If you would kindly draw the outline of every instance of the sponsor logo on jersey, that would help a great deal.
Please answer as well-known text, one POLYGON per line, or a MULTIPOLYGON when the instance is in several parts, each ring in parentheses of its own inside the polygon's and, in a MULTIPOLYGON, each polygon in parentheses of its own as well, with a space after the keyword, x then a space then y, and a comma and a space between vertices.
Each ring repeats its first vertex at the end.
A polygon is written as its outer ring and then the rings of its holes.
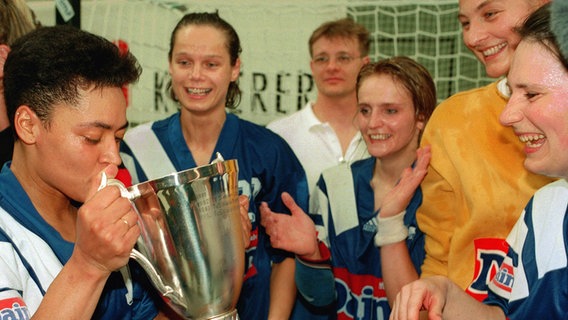
MULTIPOLYGON (((259 272, 254 264, 254 258, 258 247, 259 237, 259 221, 256 221, 256 213, 251 211, 252 207, 248 213, 252 226, 250 238, 250 243, 248 247, 245 251, 245 270, 244 281, 256 275, 259 272)), ((248 196, 250 205, 254 205, 254 200, 259 193, 262 186, 260 180, 253 176, 250 183, 245 180, 239 180, 238 182, 239 194, 248 196)))
POLYGON ((30 319, 29 311, 24 301, 20 298, 10 298, 6 299, 0 300, 0 320, 26 320, 30 319))
POLYGON ((414 226, 408 226, 408 233, 407 242, 414 240, 415 237, 417 233, 417 228, 414 226))
POLYGON ((488 294, 488 284, 492 281, 499 271, 501 265, 506 257, 509 247, 505 239, 489 238, 482 239, 477 239, 474 241, 475 251, 475 258, 476 256, 473 280, 469 287, 465 291, 475 298, 480 301, 484 300, 488 294))
POLYGON ((245 264, 245 270, 244 281, 256 275, 258 271, 257 270, 254 264, 254 256, 256 252, 258 245, 258 227, 251 231, 250 239, 250 243, 249 247, 245 251, 245 257, 246 255, 245 264))
POLYGON ((509 296, 512 291, 514 280, 514 268, 511 262, 511 259, 507 257, 504 262, 503 262, 499 271, 493 279, 492 281, 493 287, 492 285, 492 290, 499 291, 495 293, 497 293, 503 296, 509 296))
POLYGON ((377 227, 375 220, 376 219, 370 219, 370 220, 366 222, 363 226, 363 231, 365 232, 369 232, 374 234, 376 233, 378 228, 377 227))
POLYGON ((338 302, 338 320, 349 319, 388 319, 388 315, 390 311, 382 279, 371 275, 360 275, 350 274, 348 270, 344 268, 334 268, 333 272, 335 277, 338 302))

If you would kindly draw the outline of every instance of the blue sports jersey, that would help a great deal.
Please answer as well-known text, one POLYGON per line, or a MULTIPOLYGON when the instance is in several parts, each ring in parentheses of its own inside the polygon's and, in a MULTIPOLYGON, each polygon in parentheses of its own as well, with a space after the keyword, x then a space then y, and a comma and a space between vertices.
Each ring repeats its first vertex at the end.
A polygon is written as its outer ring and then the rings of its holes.
MULTIPOLYGON (((374 238, 377 230, 376 219, 377 213, 374 209, 374 193, 370 184, 376 159, 373 157, 352 163, 346 174, 351 174, 352 179, 338 178, 324 172, 317 183, 318 189, 310 206, 310 214, 318 230, 318 236, 329 248, 331 255, 331 266, 335 281, 337 319, 388 319, 390 310, 383 284, 379 250, 375 245, 374 238), (345 194, 354 194, 356 211, 344 206, 350 199, 343 199, 345 194)), ((404 221, 409 230, 407 244, 411 258, 418 273, 425 255, 424 246, 424 235, 417 226, 415 215, 417 207, 421 204, 422 194, 418 188, 406 210, 404 221)), ((297 281, 308 281, 309 276, 297 281)), ((298 289, 302 288, 303 284, 298 283, 298 289)), ((333 173, 338 176, 339 168, 333 173)), ((328 293, 321 293, 328 296, 328 293)))
MULTIPOLYGON (((38 308, 48 287, 72 255, 74 244, 63 239, 38 213, 9 167, 10 161, 3 168, 0 174, 0 271, 0 319, 28 319, 38 308)), ((113 272, 107 281, 92 319, 153 319, 158 312, 153 299, 158 298, 143 271, 136 263, 129 263, 130 278, 126 278, 119 272, 113 272), (132 283, 131 290, 127 289, 125 282, 132 283)))
POLYGON ((498 272, 489 286, 490 293, 484 303, 496 305, 502 308, 509 319, 568 319, 568 194, 568 183, 562 179, 547 185, 536 192, 527 205, 518 221, 507 239, 510 249, 498 272))
MULTIPOLYGON (((250 201, 249 216, 252 223, 251 246, 246 249, 244 282, 237 307, 240 319, 264 319, 268 318, 271 264, 280 262, 290 254, 271 248, 269 238, 260 224, 259 204, 264 200, 274 212, 289 212, 281 200, 281 193, 285 191, 291 194, 301 208, 306 209, 309 195, 304 171, 293 152, 284 140, 276 134, 263 127, 241 119, 234 115, 228 113, 211 159, 217 151, 226 159, 237 159, 239 170, 239 193, 247 195, 250 201)), ((182 135, 179 112, 168 118, 135 128, 127 132, 124 143, 121 148, 121 154, 125 165, 132 174, 134 183, 146 181, 169 173, 173 170, 180 171, 197 166, 182 135), (141 139, 146 144, 153 139, 159 144, 152 149, 152 154, 146 155, 143 150, 134 146, 134 139, 141 139), (158 164, 170 172, 156 171, 158 164), (139 157, 148 157, 150 161, 139 157)))

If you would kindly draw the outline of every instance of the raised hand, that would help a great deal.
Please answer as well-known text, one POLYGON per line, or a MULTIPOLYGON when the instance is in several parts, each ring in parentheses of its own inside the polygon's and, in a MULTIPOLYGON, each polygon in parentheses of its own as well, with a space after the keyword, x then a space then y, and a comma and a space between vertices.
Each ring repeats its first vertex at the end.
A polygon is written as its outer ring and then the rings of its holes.
POLYGON ((384 218, 396 215, 406 209, 416 190, 426 175, 429 162, 431 157, 430 146, 425 146, 417 150, 417 158, 415 168, 406 168, 403 172, 400 180, 394 188, 386 195, 380 208, 380 216, 384 218))
POLYGON ((505 320, 506 318, 502 309, 495 305, 486 305, 476 300, 448 278, 443 276, 431 276, 412 282, 401 289, 397 296, 390 316, 390 320, 413 320, 424 319, 435 320, 448 319, 471 320, 483 319, 490 320, 505 320))
POLYGON ((282 201, 290 211, 291 215, 273 212, 264 201, 260 206, 261 218, 261 225, 266 229, 266 233, 270 236, 270 240, 273 247, 295 253, 303 258, 316 260, 321 257, 318 246, 318 241, 315 226, 310 217, 297 205, 292 197, 287 192, 282 193, 282 201))

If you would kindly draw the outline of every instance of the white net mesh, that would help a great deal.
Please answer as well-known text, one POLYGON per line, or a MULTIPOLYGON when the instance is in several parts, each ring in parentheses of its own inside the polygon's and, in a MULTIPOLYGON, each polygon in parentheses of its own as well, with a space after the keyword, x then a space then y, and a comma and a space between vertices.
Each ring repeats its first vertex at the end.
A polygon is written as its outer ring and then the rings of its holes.
POLYGON ((129 120, 134 124, 162 118, 176 111, 177 107, 169 98, 165 89, 169 79, 167 69, 167 55, 171 30, 184 13, 202 11, 218 11, 221 16, 235 27, 241 39, 243 49, 240 85, 243 95, 241 103, 237 111, 241 117, 262 124, 300 109, 308 99, 315 98, 316 90, 310 75, 308 46, 307 41, 312 31, 324 21, 350 16, 368 28, 372 35, 371 60, 397 55, 407 55, 419 61, 427 67, 436 81, 439 101, 456 92, 483 85, 492 80, 485 77, 484 69, 462 43, 460 27, 457 18, 457 0, 377 0, 373 1, 339 0, 240 0, 236 1, 218 0, 183 1, 147 0, 82 0, 82 28, 121 43, 132 51, 141 62, 144 71, 140 81, 129 89, 130 106, 128 113, 129 120))
POLYGON ((376 60, 392 56, 401 55, 412 57, 428 68, 436 82, 438 98, 442 100, 457 92, 487 84, 493 80, 485 76, 485 69, 465 46, 462 41, 461 30, 457 17, 458 13, 457 1, 381 1, 355 1, 349 2, 348 15, 367 27, 373 36, 372 59, 376 60))

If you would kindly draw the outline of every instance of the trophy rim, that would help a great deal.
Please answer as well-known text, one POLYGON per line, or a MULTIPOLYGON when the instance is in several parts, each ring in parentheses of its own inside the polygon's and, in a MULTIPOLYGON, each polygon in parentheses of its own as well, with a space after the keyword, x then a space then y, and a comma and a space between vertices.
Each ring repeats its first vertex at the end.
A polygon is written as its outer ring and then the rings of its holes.
POLYGON ((220 176, 232 172, 238 172, 238 163, 237 159, 227 159, 229 160, 217 161, 209 164, 187 169, 169 174, 161 177, 133 185, 127 188, 129 192, 134 192, 135 194, 142 195, 150 189, 154 191, 186 184, 201 178, 209 178, 213 176, 220 176))

